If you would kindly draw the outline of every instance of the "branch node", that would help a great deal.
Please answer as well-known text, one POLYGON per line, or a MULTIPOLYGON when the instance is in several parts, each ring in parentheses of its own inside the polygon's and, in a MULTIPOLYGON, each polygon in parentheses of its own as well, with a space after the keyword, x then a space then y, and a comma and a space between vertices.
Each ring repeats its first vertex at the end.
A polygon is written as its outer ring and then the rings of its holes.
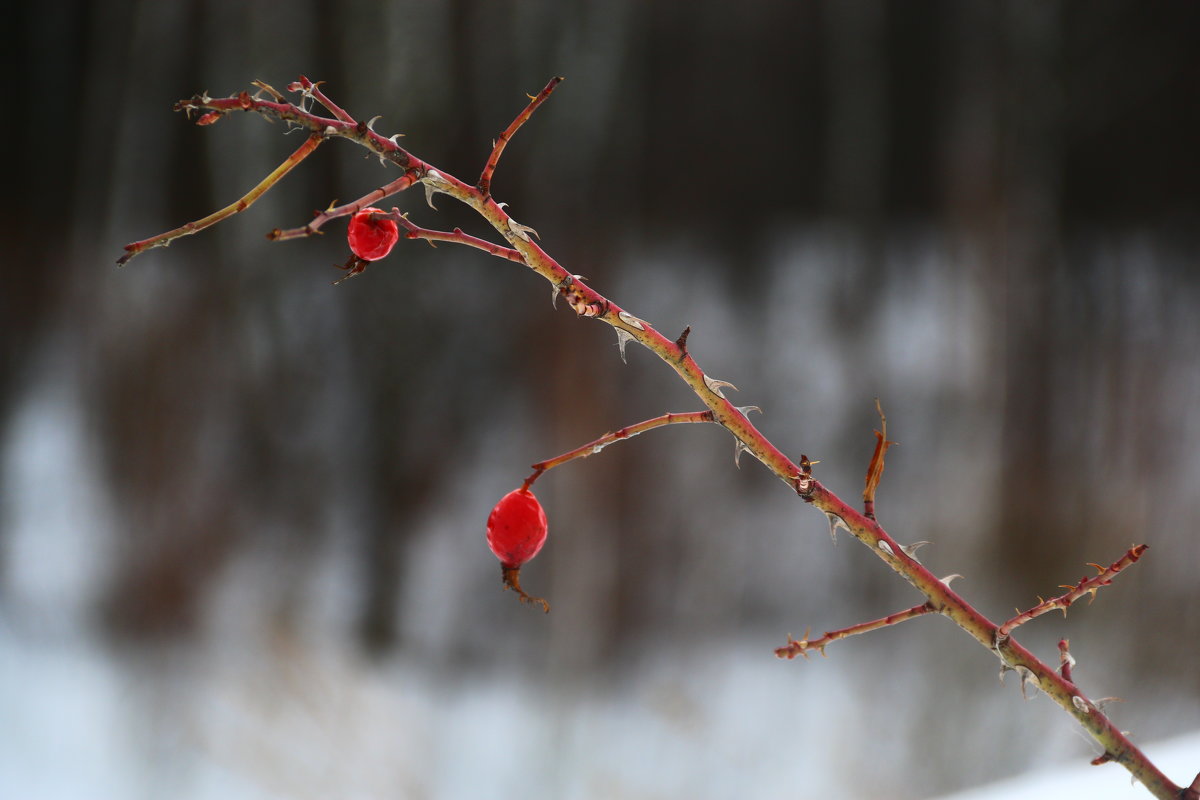
POLYGON ((1058 648, 1060 652, 1060 673, 1063 678, 1068 681, 1073 681, 1072 672, 1077 660, 1069 653, 1069 640, 1065 638, 1059 640, 1058 644, 1058 648))
POLYGON ((687 350, 687 340, 691 332, 691 326, 688 324, 676 340, 675 345, 680 349, 680 361, 681 361, 687 358, 689 354, 687 350))
POLYGON ((806 454, 801 454, 799 466, 801 470, 799 474, 791 477, 791 484, 799 496, 801 496, 807 503, 812 501, 812 492, 815 487, 816 483, 812 476, 812 466, 820 461, 810 461, 806 454))

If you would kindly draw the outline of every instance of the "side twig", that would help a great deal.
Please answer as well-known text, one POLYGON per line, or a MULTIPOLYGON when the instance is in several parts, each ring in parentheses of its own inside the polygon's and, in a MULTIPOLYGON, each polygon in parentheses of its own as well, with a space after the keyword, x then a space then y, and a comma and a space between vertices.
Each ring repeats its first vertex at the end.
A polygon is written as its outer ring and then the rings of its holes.
POLYGON ((491 181, 501 155, 507 144, 523 124, 530 118, 533 113, 550 95, 562 80, 562 76, 551 79, 538 95, 530 97, 531 102, 500 135, 494 143, 492 151, 475 187, 486 197, 490 195, 491 181))
POLYGON ((789 636, 787 644, 775 650, 776 657, 792 659, 799 655, 807 659, 809 650, 817 650, 825 657, 825 648, 830 642, 893 625, 931 613, 936 610, 927 602, 876 620, 860 623, 838 630, 825 632, 822 636, 816 639, 810 639, 807 631, 802 639, 796 640, 789 636))
POLYGON ((529 489, 544 472, 572 461, 598 453, 614 442, 624 440, 656 428, 674 424, 703 423, 714 423, 713 412, 705 410, 696 412, 669 413, 631 425, 606 434, 594 440, 555 457, 532 465, 534 472, 524 481, 523 488, 529 489))
POLYGON ((464 233, 459 227, 449 232, 432 230, 418 226, 409 220, 407 214, 400 213, 398 209, 393 208, 391 213, 371 215, 378 218, 395 220, 405 231, 405 237, 409 239, 420 239, 428 241, 433 247, 435 242, 446 242, 465 245, 479 249, 498 257, 519 263, 524 263, 521 253, 515 249, 501 246, 480 238, 464 233))
POLYGON ((118 265, 123 265, 142 252, 151 248, 168 246, 176 239, 196 233, 244 210, 250 206, 320 145, 324 138, 318 134, 311 134, 298 149, 248 193, 232 204, 199 220, 187 223, 175 229, 125 246, 126 253, 118 260, 118 265))
POLYGON ((1108 567, 1102 567, 1097 564, 1088 564, 1098 570, 1098 575, 1083 578, 1077 585, 1064 585, 1069 591, 1057 597, 1046 600, 1039 598, 1040 602, 1025 612, 1021 612, 1001 625, 997 631, 997 638, 1001 640, 1007 638, 1015 628, 1041 615, 1054 610, 1061 610, 1065 616, 1068 607, 1086 595, 1090 595, 1089 603, 1093 600, 1100 587, 1110 585, 1116 574, 1137 561, 1148 548, 1145 544, 1133 547, 1122 557, 1108 567))

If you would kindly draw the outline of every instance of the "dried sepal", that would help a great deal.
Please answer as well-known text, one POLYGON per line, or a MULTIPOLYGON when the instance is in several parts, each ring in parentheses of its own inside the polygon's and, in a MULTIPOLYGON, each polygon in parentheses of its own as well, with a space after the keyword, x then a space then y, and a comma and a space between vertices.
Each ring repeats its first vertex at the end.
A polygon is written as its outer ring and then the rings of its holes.
POLYGON ((520 566, 502 566, 502 581, 505 588, 516 592, 521 602, 528 605, 540 606, 545 614, 550 612, 550 605, 546 599, 528 594, 522 589, 519 579, 520 566))

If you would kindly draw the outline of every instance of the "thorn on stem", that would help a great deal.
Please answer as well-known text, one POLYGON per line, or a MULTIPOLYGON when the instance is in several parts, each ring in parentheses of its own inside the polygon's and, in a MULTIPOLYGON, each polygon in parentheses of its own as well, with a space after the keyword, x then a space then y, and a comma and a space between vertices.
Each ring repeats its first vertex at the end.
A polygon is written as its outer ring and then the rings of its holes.
MULTIPOLYGON (((624 329, 616 328, 617 342, 620 357, 623 363, 627 364, 626 353, 626 346, 628 342, 634 339, 633 335, 624 329)), ((556 292, 555 297, 558 296, 556 292)))
POLYGON ((825 512, 829 523, 831 539, 834 546, 837 546, 837 532, 838 528, 845 530, 850 534, 850 530, 843 518, 831 512, 825 512))
POLYGON ((734 458, 734 463, 736 468, 740 469, 740 458, 742 453, 749 451, 749 447, 739 439, 735 439, 734 458))
POLYGON ((1021 665, 1019 665, 1015 668, 1021 678, 1021 682, 1020 686, 1023 699, 1029 700, 1036 695, 1036 690, 1040 688, 1032 671, 1021 665), (1027 694, 1026 687, 1031 684, 1033 685, 1035 692, 1033 695, 1027 694))

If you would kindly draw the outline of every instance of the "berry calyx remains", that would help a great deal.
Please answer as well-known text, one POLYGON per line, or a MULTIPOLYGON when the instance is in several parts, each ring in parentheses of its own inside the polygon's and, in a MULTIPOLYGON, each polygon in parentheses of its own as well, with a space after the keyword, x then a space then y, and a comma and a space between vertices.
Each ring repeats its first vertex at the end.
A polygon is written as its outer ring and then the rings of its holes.
POLYGON ((398 224, 392 219, 373 219, 373 214, 387 213, 381 209, 368 206, 354 214, 348 225, 347 236, 350 248, 355 255, 366 261, 379 260, 388 255, 399 238, 398 224))
POLYGON ((526 488, 522 487, 505 495, 492 510, 487 521, 487 539, 489 547, 501 562, 504 585, 517 592, 523 602, 542 605, 544 611, 549 612, 549 605, 546 600, 528 595, 521 587, 519 581, 519 568, 534 557, 544 545, 548 530, 547 518, 542 507, 535 496, 526 488))

